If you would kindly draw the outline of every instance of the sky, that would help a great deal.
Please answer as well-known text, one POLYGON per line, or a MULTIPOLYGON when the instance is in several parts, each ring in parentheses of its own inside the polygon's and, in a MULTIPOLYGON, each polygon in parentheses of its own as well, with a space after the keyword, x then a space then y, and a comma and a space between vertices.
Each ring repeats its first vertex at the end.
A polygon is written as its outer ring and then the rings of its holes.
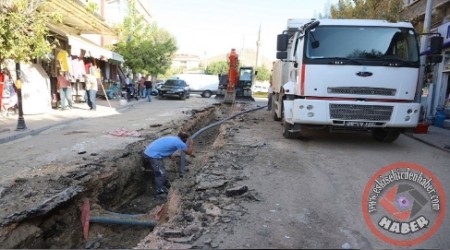
POLYGON ((203 59, 227 53, 233 48, 240 50, 244 48, 257 50, 256 44, 261 27, 260 54, 271 60, 275 60, 276 52, 276 37, 285 29, 288 18, 314 18, 321 14, 325 14, 325 5, 336 4, 338 0, 151 0, 150 7, 150 12, 159 27, 168 31, 175 37, 179 49, 177 53, 183 53, 196 55, 203 59))

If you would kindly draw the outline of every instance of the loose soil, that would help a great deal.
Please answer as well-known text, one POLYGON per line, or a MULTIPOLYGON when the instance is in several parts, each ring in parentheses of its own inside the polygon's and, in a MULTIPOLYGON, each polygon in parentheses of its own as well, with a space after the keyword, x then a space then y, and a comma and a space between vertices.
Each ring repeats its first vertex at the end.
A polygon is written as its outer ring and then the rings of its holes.
MULTIPOLYGON (((363 221, 360 207, 362 191, 370 175, 377 169, 398 160, 400 156, 415 162, 422 162, 424 155, 435 156, 429 166, 447 166, 449 156, 402 135, 395 144, 385 144, 374 141, 368 134, 329 134, 325 132, 309 131, 313 139, 289 140, 282 137, 282 124, 273 121, 271 113, 263 109, 240 115, 206 131, 195 138, 194 156, 187 156, 186 175, 182 178, 178 177, 179 153, 166 160, 167 175, 171 186, 167 200, 156 199, 152 171, 142 156, 142 151, 149 142, 163 135, 175 134, 180 130, 186 130, 192 134, 208 125, 245 110, 255 108, 257 103, 237 103, 233 105, 213 105, 200 110, 190 110, 187 118, 146 128, 141 131, 142 137, 130 141, 125 149, 89 152, 82 155, 83 160, 70 164, 54 161, 8 183, 0 185, 0 248, 163 248, 219 248, 223 249, 262 248, 280 249, 293 248, 392 248, 373 235, 363 221), (91 216, 124 217, 146 222, 158 222, 154 228, 131 225, 92 222, 85 240, 80 210, 88 199, 91 216)), ((441 248, 448 245, 448 227, 443 226, 442 232, 419 248, 441 248)), ((435 169, 443 180, 448 182, 449 170, 435 169)))
MULTIPOLYGON (((165 124, 159 124, 140 132, 145 139, 130 143, 125 150, 100 151, 83 155, 83 163, 78 163, 68 166, 64 163, 51 162, 5 184, 0 187, 0 215, 2 219, 0 231, 0 247, 5 248, 134 248, 152 248, 157 246, 189 248, 202 246, 195 243, 211 226, 220 223, 228 223, 245 212, 239 204, 241 200, 258 201, 257 193, 244 186, 235 187, 236 183, 246 178, 243 174, 240 161, 252 158, 252 153, 242 149, 242 145, 231 151, 221 152, 223 145, 229 143, 229 139, 239 133, 239 127, 246 126, 246 115, 239 116, 221 126, 216 126, 205 131, 195 139, 194 156, 187 156, 186 174, 184 178, 178 178, 179 153, 166 160, 167 176, 171 185, 169 197, 165 200, 155 198, 153 174, 151 168, 142 155, 142 149, 153 139, 183 130, 193 133, 212 123, 249 108, 247 104, 237 104, 232 106, 214 105, 201 110, 192 110, 190 118, 165 124), (89 202, 90 216, 115 218, 126 215, 133 215, 132 219, 158 223, 155 228, 132 225, 122 225, 107 223, 89 223, 88 237, 83 237, 82 209, 87 200, 89 202)), ((257 143, 253 145, 243 145, 243 147, 257 148, 263 146, 257 143)))

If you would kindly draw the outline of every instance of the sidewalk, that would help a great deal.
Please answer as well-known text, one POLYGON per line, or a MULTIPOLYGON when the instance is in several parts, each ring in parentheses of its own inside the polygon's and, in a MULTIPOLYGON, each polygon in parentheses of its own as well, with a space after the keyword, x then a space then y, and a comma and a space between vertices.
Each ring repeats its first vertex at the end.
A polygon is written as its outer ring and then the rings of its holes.
POLYGON ((429 126, 428 128, 428 132, 425 134, 407 134, 407 136, 409 136, 417 140, 434 147, 439 148, 445 151, 450 153, 450 129, 441 128, 433 126, 429 126))
MULTIPOLYGON (((31 135, 35 135, 54 126, 72 122, 76 120, 105 116, 116 115, 125 110, 133 106, 146 101, 146 99, 133 100, 121 106, 119 99, 112 99, 109 103, 105 100, 97 99, 97 111, 89 111, 86 103, 74 103, 74 108, 69 110, 62 111, 53 109, 44 114, 34 115, 24 115, 25 123, 28 129, 23 131, 16 131, 18 120, 18 116, 14 115, 7 117, 0 116, 0 144, 6 143, 15 140, 31 135)), ((405 135, 429 145, 440 149, 450 153, 450 129, 446 129, 433 126, 429 126, 427 134, 413 134, 407 133, 405 135)))
POLYGON ((37 134, 52 127, 72 122, 76 120, 115 115, 120 114, 120 112, 142 102, 146 102, 146 99, 133 100, 122 106, 118 98, 108 101, 100 99, 97 99, 97 111, 90 111, 88 105, 85 103, 73 103, 73 108, 64 111, 52 109, 46 113, 42 114, 28 115, 24 115, 25 124, 27 128, 26 130, 16 131, 18 120, 18 115, 11 115, 7 117, 0 116, 0 145, 2 144, 28 136, 37 134))

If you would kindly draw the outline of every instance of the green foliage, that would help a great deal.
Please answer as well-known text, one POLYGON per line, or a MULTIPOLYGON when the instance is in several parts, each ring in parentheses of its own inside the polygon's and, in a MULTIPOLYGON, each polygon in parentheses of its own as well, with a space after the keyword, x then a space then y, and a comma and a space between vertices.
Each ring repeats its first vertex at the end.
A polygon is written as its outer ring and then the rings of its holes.
POLYGON ((335 19, 380 19, 394 22, 401 20, 400 12, 403 4, 403 0, 340 0, 337 4, 331 6, 331 17, 335 19))
POLYGON ((97 3, 89 1, 85 6, 85 8, 88 12, 93 13, 94 13, 99 10, 99 5, 98 7, 97 3))
POLYGON ((215 62, 209 63, 205 71, 206 74, 216 75, 221 74, 227 74, 228 72, 228 63, 225 61, 217 61, 215 62))
POLYGON ((255 78, 258 81, 269 81, 271 76, 270 70, 268 69, 263 65, 261 66, 259 66, 256 68, 257 74, 255 78))
POLYGON ((57 22, 61 21, 61 17, 49 10, 46 0, 11 0, 9 1, 0 1, 0 63, 7 59, 12 59, 17 62, 21 61, 28 62, 33 59, 42 57, 51 52, 53 47, 47 40, 49 30, 47 26, 48 22, 57 22))
POLYGON ((112 49, 122 55, 125 60, 125 66, 136 72, 142 73, 146 75, 152 75, 156 77, 159 74, 164 74, 169 68, 174 55, 177 49, 176 41, 170 33, 162 29, 158 28, 156 24, 149 25, 144 21, 143 17, 136 12, 134 1, 130 1, 130 12, 128 17, 126 17, 123 23, 119 28, 119 42, 112 49))
MULTIPOLYGON (((209 63, 205 71, 205 74, 217 75, 220 74, 227 74, 228 72, 229 67, 227 62, 225 61, 217 61, 215 62, 209 63)), ((268 81, 270 78, 271 74, 269 69, 268 69, 263 65, 256 68, 258 72, 255 78, 258 81, 268 81)))

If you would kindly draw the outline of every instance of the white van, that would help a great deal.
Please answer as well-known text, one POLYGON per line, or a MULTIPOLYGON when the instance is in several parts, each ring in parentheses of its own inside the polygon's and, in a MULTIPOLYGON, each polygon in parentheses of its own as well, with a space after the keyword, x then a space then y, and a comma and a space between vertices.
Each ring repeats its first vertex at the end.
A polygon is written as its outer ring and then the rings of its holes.
POLYGON ((219 82, 219 79, 217 75, 198 74, 192 73, 190 74, 179 74, 171 76, 170 79, 180 79, 185 80, 189 87, 191 93, 199 93, 202 97, 209 98, 213 95, 217 94, 219 82))

